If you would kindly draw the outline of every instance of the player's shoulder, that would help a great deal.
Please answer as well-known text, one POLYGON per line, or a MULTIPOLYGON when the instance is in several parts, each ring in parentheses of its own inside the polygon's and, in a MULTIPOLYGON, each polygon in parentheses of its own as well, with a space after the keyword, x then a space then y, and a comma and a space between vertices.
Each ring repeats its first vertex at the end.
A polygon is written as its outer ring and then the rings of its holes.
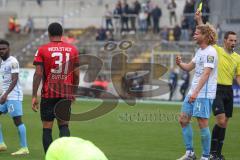
POLYGON ((9 62, 14 63, 18 63, 18 61, 16 57, 10 56, 9 58, 9 62))
POLYGON ((217 53, 216 49, 212 46, 210 46, 212 45, 208 46, 206 52, 209 54, 213 55, 217 55, 217 53))

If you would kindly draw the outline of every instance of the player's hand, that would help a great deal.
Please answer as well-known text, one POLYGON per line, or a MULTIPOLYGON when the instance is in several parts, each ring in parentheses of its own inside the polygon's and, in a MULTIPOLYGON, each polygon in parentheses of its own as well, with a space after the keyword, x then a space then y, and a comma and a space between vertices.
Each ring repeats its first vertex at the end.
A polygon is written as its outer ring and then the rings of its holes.
POLYGON ((198 93, 194 92, 193 92, 191 96, 189 98, 189 103, 193 103, 196 99, 198 95, 198 93))
POLYGON ((176 58, 176 64, 179 65, 181 64, 179 63, 183 63, 182 62, 181 56, 177 55, 176 58))
POLYGON ((4 104, 6 102, 8 95, 7 94, 3 94, 0 99, 0 104, 4 104))
POLYGON ((36 112, 38 111, 39 107, 39 105, 37 97, 33 97, 32 100, 32 110, 36 112))

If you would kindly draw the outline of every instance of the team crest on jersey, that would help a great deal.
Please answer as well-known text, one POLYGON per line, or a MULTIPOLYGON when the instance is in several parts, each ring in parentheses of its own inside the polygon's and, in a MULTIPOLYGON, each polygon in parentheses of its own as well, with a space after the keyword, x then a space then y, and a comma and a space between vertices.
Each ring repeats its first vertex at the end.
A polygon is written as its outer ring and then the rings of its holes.
POLYGON ((17 69, 18 68, 18 64, 16 63, 12 63, 12 69, 17 69))
POLYGON ((213 63, 214 61, 214 56, 207 56, 207 63, 213 63))

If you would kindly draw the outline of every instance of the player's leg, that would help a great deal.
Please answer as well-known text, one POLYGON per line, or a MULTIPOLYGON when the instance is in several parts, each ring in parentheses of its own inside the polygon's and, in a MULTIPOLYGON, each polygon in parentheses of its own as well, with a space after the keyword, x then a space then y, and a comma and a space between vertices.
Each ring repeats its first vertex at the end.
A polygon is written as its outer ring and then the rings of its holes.
POLYGON ((218 136, 218 140, 217 155, 219 158, 223 159, 222 150, 224 142, 226 131, 227 126, 229 118, 233 117, 232 116, 233 108, 233 95, 231 87, 227 92, 226 97, 224 100, 224 109, 225 113, 217 115, 216 118, 216 124, 218 127, 219 132, 218 136))
POLYGON ((55 121, 42 121, 43 129, 42 138, 42 142, 45 153, 47 152, 47 150, 52 142, 53 140, 52 136, 52 132, 53 122, 55 121))
POLYGON ((181 158, 177 159, 179 160, 192 160, 196 159, 195 152, 194 154, 193 147, 193 134, 192 127, 190 122, 192 114, 193 105, 188 102, 189 97, 186 97, 183 103, 180 116, 179 118, 179 122, 182 128, 182 130, 183 138, 186 150, 185 156, 184 154, 181 158))
POLYGON ((216 116, 216 123, 214 127, 215 130, 217 130, 218 134, 217 133, 218 137, 218 146, 216 148, 215 152, 217 157, 222 157, 222 149, 224 142, 225 136, 227 125, 229 118, 225 116, 227 115, 224 113, 222 114, 220 114, 216 116))
POLYGON ((211 148, 212 157, 223 157, 221 151, 222 153, 222 148, 224 143, 225 135, 228 121, 231 116, 232 118, 233 106, 233 95, 232 88, 230 87, 224 87, 218 95, 214 104, 213 109, 214 114, 216 117, 216 123, 213 129, 212 136, 214 137, 215 141, 212 141, 211 148))
MULTIPOLYGON (((6 151, 7 150, 7 146, 6 145, 4 142, 4 140, 2 130, 2 126, 0 123, 0 153, 2 151, 6 151)), ((3 105, 0 105, 0 115, 2 115, 2 113, 6 113, 7 112, 7 108, 3 105)))
POLYGON ((194 103, 193 113, 193 117, 196 117, 197 119, 201 134, 201 135, 202 155, 201 160, 208 160, 210 156, 211 137, 211 135, 208 124, 208 119, 210 118, 211 112, 212 100, 205 98, 198 98, 200 99, 196 99, 194 103))
POLYGON ((221 122, 224 121, 225 114, 224 105, 223 98, 224 100, 224 98, 221 92, 224 92, 220 90, 219 89, 219 85, 218 88, 216 95, 216 98, 214 99, 212 107, 213 113, 216 119, 216 123, 213 128, 212 132, 211 143, 211 152, 210 150, 211 155, 210 159, 216 159, 217 157, 217 150, 219 143, 219 134, 221 130, 221 128, 218 124, 217 121, 221 122))
POLYGON ((69 137, 70 136, 69 123, 70 122, 66 121, 58 120, 59 133, 59 137, 69 137))
POLYGON ((42 142, 45 153, 47 152, 48 147, 49 147, 53 140, 52 135, 52 129, 54 121, 55 116, 54 115, 54 107, 57 102, 57 99, 47 98, 42 98, 41 100, 40 107, 40 111, 42 123, 43 128, 42 135, 42 142))
POLYGON ((26 133, 26 129, 25 125, 22 121, 22 120, 21 116, 15 116, 17 117, 13 117, 13 119, 14 123, 17 128, 19 136, 20 142, 20 146, 23 147, 27 147, 27 142, 26 133))
POLYGON ((22 107, 22 101, 14 100, 9 100, 7 103, 8 111, 12 118, 14 123, 17 128, 20 142, 20 146, 21 148, 17 151, 11 154, 14 155, 20 155, 29 154, 29 152, 27 144, 26 132, 26 128, 23 122, 22 123, 22 118, 21 118, 23 114, 22 107))
POLYGON ((208 160, 210 156, 210 151, 211 139, 211 135, 210 130, 208 124, 208 119, 206 118, 197 118, 199 127, 200 128, 201 136, 202 153, 202 158, 200 159, 204 160, 208 160))
POLYGON ((65 99, 60 99, 56 105, 55 104, 55 108, 54 110, 55 116, 57 120, 59 129, 59 137, 68 137, 70 136, 69 123, 71 111, 71 102, 72 104, 71 100, 65 99))

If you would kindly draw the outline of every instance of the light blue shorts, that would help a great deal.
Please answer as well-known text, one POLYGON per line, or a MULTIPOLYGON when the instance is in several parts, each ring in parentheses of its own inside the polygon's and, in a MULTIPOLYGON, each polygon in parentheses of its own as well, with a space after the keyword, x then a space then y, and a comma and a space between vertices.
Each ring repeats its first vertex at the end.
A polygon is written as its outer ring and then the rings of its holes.
POLYGON ((3 114, 9 113, 11 117, 21 116, 23 115, 22 108, 22 101, 14 100, 8 100, 2 105, 0 105, 0 112, 5 113, 3 114))
POLYGON ((213 99, 203 98, 197 98, 193 103, 189 103, 188 100, 189 100, 189 96, 186 96, 183 103, 182 107, 181 112, 185 113, 190 116, 204 118, 210 118, 211 114, 213 99))

